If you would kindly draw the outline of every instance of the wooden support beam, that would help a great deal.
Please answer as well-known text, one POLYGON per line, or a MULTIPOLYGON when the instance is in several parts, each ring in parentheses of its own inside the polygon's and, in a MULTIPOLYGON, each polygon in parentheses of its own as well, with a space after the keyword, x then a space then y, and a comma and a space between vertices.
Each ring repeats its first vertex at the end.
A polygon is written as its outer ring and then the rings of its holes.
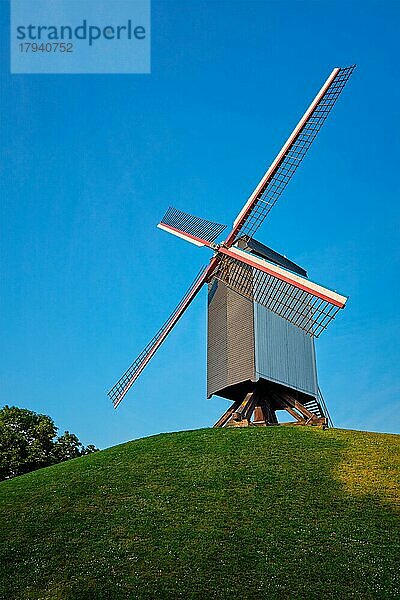
POLYGON ((296 421, 304 423, 305 421, 302 415, 300 413, 300 415, 292 408, 288 406, 285 406, 285 410, 292 416, 296 419, 296 421))
POLYGON ((248 426, 255 406, 255 395, 253 391, 248 392, 238 408, 232 412, 232 416, 231 417, 226 424, 228 426, 248 426))
POLYGON ((287 411, 292 417, 296 419, 295 424, 299 424, 303 425, 308 424, 307 421, 310 423, 316 419, 316 415, 308 410, 297 400, 288 394, 271 391, 271 395, 274 400, 278 406, 282 409, 287 411))
POLYGON ((256 398, 255 393, 252 393, 250 398, 249 398, 247 403, 242 413, 242 417, 250 421, 254 411, 256 403, 256 398))
POLYGON ((295 400, 295 408, 300 412, 306 417, 312 420, 318 417, 312 411, 310 411, 301 403, 297 400, 295 400))
POLYGON ((233 413, 239 407, 240 403, 240 401, 235 401, 237 402, 234 402, 213 426, 214 428, 223 427, 231 417, 233 413))
POLYGON ((264 412, 262 406, 259 405, 261 404, 257 404, 255 407, 253 417, 253 422, 256 423, 264 423, 266 419, 265 418, 264 412))
POLYGON ((237 410, 236 409, 235 414, 242 416, 246 410, 247 407, 250 401, 252 400, 254 393, 255 392, 251 391, 246 394, 246 395, 244 399, 237 410))
POLYGON ((262 410, 264 417, 264 419, 267 425, 273 425, 278 424, 278 421, 274 410, 271 405, 265 397, 261 397, 260 399, 259 397, 259 405, 262 410))
POLYGON ((295 409, 302 414, 305 420, 314 420, 318 418, 314 413, 310 411, 300 402, 298 400, 287 394, 282 394, 281 398, 286 404, 285 409, 288 410, 286 407, 288 405, 295 409))

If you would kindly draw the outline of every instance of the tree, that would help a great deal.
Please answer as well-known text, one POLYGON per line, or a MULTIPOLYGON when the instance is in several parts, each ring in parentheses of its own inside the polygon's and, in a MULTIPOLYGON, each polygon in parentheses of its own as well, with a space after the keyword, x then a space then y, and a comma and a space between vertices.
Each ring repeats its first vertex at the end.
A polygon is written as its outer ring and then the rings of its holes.
POLYGON ((63 435, 58 437, 54 445, 54 456, 58 459, 57 463, 63 461, 97 451, 97 448, 93 445, 89 445, 85 448, 75 434, 65 431, 63 435))
POLYGON ((58 429, 51 417, 16 407, 5 406, 0 411, 0 480, 6 479, 63 461, 96 451, 97 450, 92 444, 85 448, 76 436, 66 431, 63 435, 56 438, 58 429))

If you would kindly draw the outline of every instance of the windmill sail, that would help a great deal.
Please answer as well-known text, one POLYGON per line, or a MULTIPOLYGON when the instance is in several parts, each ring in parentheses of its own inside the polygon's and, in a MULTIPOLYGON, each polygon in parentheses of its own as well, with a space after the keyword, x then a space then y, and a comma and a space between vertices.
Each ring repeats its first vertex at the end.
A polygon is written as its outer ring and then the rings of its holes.
POLYGON ((240 256, 234 257, 229 250, 229 255, 224 255, 213 275, 234 291, 247 298, 262 305, 314 337, 318 337, 345 304, 347 298, 330 290, 265 261, 249 255, 249 259, 244 262, 240 256))
POLYGON ((174 208, 170 207, 158 225, 158 227, 199 246, 210 246, 221 233, 226 229, 226 225, 221 224, 203 219, 184 212, 174 208))
POLYGON ((152 357, 198 293, 207 277, 208 267, 203 267, 199 272, 194 281, 183 298, 168 319, 118 381, 111 389, 108 394, 116 408, 130 388, 139 376, 152 357))
POLYGON ((300 121, 276 158, 250 197, 234 222, 234 226, 226 241, 227 246, 231 246, 240 234, 252 237, 260 226, 284 190, 300 164, 325 121, 353 71, 356 65, 345 68, 335 68, 300 121))

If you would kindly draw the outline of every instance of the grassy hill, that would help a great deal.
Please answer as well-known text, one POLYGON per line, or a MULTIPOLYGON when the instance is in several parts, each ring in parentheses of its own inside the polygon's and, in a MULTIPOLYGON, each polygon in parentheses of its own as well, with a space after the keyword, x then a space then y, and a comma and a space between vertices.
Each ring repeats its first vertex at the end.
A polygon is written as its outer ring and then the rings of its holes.
POLYGON ((232 599, 299 599, 396 598, 399 593, 399 499, 395 481, 399 466, 399 436, 352 431, 285 427, 215 430, 211 429, 160 435, 117 446, 95 454, 28 474, 0 484, 0 599, 37 600, 232 599))

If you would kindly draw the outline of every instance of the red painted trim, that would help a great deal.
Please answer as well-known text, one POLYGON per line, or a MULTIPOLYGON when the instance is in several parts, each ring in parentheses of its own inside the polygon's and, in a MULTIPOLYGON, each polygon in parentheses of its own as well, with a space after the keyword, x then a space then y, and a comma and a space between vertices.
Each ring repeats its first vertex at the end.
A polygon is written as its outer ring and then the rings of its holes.
POLYGON ((194 240, 199 242, 206 246, 211 247, 211 246, 210 242, 201 238, 195 236, 185 231, 178 229, 167 224, 161 221, 160 224, 161 225, 166 228, 170 230, 181 234, 194 240))
POLYGON ((219 254, 215 254, 211 260, 208 268, 206 272, 206 282, 210 281, 210 279, 217 266, 221 259, 221 257, 219 254))
POLYGON ((270 275, 288 283, 313 295, 338 307, 343 308, 344 304, 333 299, 311 288, 292 279, 289 274, 287 276, 276 272, 266 266, 257 263, 241 255, 239 256, 234 252, 224 247, 220 247, 219 252, 237 260, 245 263, 270 275))

